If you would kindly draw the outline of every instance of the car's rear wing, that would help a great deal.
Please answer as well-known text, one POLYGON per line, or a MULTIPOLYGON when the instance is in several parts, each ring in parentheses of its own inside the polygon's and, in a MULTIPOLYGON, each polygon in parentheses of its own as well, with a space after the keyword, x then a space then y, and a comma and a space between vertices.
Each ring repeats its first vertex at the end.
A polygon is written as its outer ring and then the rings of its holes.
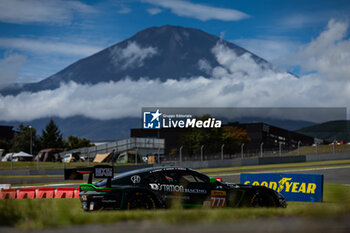
POLYGON ((112 179, 114 175, 113 166, 105 165, 97 165, 93 167, 86 167, 68 168, 64 169, 64 179, 67 180, 83 180, 84 178, 84 174, 89 174, 88 183, 91 184, 94 176, 94 178, 107 178, 107 186, 108 188, 111 184, 111 179, 112 179))

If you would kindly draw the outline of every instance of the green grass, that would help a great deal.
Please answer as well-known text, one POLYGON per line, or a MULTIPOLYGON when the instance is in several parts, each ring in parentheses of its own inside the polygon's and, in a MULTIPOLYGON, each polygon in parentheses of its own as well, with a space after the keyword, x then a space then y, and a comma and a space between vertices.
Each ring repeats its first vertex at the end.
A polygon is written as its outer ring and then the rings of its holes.
POLYGON ((141 211, 114 211, 82 212, 79 199, 50 199, 0 200, 0 225, 5 226, 18 227, 24 229, 37 229, 49 227, 60 227, 76 225, 95 224, 105 224, 126 221, 148 221, 164 223, 188 223, 193 222, 202 223, 233 221, 241 219, 254 219, 260 217, 268 218, 285 217, 304 217, 321 219, 324 218, 337 218, 350 213, 350 186, 329 184, 325 186, 324 203, 307 203, 289 202, 287 209, 275 208, 265 208, 255 209, 249 208, 235 209, 231 208, 223 209, 180 209, 141 211))
MULTIPOLYGON (((300 149, 300 154, 298 150, 298 149, 293 150, 286 153, 282 153, 281 157, 285 156, 289 156, 308 155, 327 154, 338 153, 350 153, 350 145, 346 144, 342 144, 344 145, 335 145, 334 150, 332 145, 318 145, 316 149, 316 146, 301 146, 300 149)), ((278 152, 273 154, 268 152, 267 152, 262 156, 267 157, 277 157, 279 156, 278 152)), ((260 154, 256 154, 254 157, 256 158, 260 156, 260 154)))
MULTIPOLYGON (((309 155, 319 153, 317 154, 322 154, 333 153, 333 146, 327 145, 318 145, 316 153, 316 146, 301 146, 300 149, 300 154, 303 155, 309 155)), ((335 153, 339 153, 350 152, 350 145, 346 144, 342 144, 344 145, 335 145, 334 148, 335 149, 334 151, 335 153)), ((298 151, 297 149, 290 152, 283 154, 283 156, 285 156, 298 155, 298 151)))

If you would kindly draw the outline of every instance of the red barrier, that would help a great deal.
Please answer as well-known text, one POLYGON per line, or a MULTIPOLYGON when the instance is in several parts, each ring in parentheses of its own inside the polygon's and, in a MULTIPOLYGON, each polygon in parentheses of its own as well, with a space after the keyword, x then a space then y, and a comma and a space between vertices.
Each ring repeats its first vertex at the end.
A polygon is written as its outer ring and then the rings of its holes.
POLYGON ((54 198, 55 194, 55 192, 56 188, 38 188, 38 189, 37 193, 36 198, 54 198))
POLYGON ((26 188, 22 189, 18 189, 18 195, 17 193, 17 189, 2 189, 0 192, 0 199, 23 199, 42 198, 79 198, 79 194, 80 192, 79 188, 57 188, 56 195, 55 192, 56 188, 26 188))
POLYGON ((17 195, 17 189, 2 189, 0 193, 0 199, 15 199, 17 195))
POLYGON ((55 198, 73 198, 74 196, 74 192, 75 188, 57 188, 57 189, 56 193, 55 198))
POLYGON ((19 189, 18 196, 17 194, 17 199, 26 199, 26 198, 30 199, 35 198, 35 194, 36 190, 35 188, 30 188, 26 189, 19 189))
POLYGON ((74 198, 79 198, 80 189, 78 187, 75 191, 74 198))

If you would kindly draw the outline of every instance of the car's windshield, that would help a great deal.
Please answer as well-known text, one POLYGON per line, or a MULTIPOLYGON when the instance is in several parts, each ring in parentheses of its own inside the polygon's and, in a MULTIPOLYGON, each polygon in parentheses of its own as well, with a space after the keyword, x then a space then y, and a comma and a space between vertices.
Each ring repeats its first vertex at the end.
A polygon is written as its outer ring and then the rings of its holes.
MULTIPOLYGON (((112 182, 118 179, 125 178, 123 177, 131 176, 131 175, 140 173, 140 171, 136 170, 132 170, 134 171, 130 171, 122 173, 116 175, 112 178, 112 182)), ((98 186, 102 186, 106 185, 107 181, 107 179, 104 179, 94 183, 94 185, 98 186)))

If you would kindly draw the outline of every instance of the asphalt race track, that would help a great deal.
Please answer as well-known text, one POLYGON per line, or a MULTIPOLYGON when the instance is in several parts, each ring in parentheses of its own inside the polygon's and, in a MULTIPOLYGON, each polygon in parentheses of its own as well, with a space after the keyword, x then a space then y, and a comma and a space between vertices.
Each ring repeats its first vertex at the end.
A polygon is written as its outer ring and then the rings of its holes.
MULTIPOLYGON (((336 166, 332 165, 324 165, 315 167, 314 165, 299 167, 287 167, 282 164, 275 168, 260 168, 254 169, 253 165, 249 170, 245 171, 239 170, 235 167, 219 172, 206 172, 207 175, 213 176, 217 176, 221 177, 225 182, 240 183, 240 173, 245 172, 278 172, 291 173, 314 174, 323 174, 325 183, 343 184, 350 185, 350 163, 343 163, 336 166)), ((0 183, 5 184, 10 184, 13 186, 26 184, 29 186, 32 184, 57 183, 61 183, 65 182, 72 183, 79 183, 79 181, 74 181, 70 182, 64 180, 62 176, 35 176, 24 177, 26 176, 17 177, 12 176, 12 177, 0 177, 0 183)), ((61 185, 54 185, 55 188, 61 185)), ((79 185, 72 185, 73 187, 79 185)), ((66 187, 66 185, 62 185, 66 187)))

